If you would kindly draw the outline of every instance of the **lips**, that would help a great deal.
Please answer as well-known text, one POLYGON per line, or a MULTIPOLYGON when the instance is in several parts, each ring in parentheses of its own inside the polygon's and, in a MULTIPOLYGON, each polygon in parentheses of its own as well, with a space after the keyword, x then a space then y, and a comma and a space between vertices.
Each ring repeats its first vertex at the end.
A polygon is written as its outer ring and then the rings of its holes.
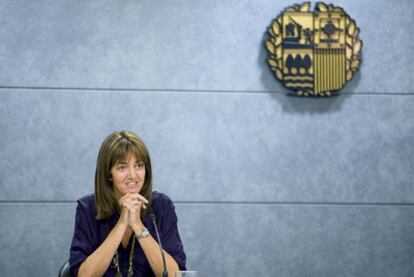
POLYGON ((132 193, 139 192, 140 188, 141 188, 140 183, 139 181, 128 181, 130 182, 125 182, 123 185, 123 190, 126 192, 132 193))
POLYGON ((137 186, 138 184, 138 182, 129 182, 125 183, 125 186, 128 188, 133 188, 137 186))

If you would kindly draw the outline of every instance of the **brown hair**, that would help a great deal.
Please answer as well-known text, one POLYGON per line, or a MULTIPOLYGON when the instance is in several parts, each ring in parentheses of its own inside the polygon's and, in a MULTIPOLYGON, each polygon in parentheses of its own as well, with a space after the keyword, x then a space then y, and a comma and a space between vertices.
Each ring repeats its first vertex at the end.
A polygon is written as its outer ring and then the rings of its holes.
MULTIPOLYGON (((121 131, 119 132, 114 132, 107 137, 102 144, 98 155, 95 176, 95 201, 97 214, 96 217, 97 220, 105 219, 109 219, 116 211, 120 212, 119 207, 111 177, 111 168, 119 162, 126 159, 129 153, 136 156, 136 158, 144 162, 146 171, 144 183, 140 192, 149 202, 146 207, 151 207, 152 189, 152 176, 150 156, 147 148, 142 139, 135 134, 129 131, 121 131)), ((148 211, 148 209, 142 211, 141 216, 144 216, 148 211)))

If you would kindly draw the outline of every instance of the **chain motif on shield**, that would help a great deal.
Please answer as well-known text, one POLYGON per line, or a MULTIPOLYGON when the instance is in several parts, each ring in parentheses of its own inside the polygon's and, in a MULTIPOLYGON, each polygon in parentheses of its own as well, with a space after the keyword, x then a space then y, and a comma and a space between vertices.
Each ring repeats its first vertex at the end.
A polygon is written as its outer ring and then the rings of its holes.
POLYGON ((337 94, 347 81, 351 80, 361 63, 361 56, 362 42, 359 37, 360 31, 355 22, 341 7, 337 7, 331 4, 327 5, 321 2, 316 3, 314 12, 310 11, 310 2, 306 2, 300 5, 296 4, 285 9, 272 23, 268 30, 269 38, 265 43, 268 54, 268 63, 276 78, 282 82, 293 94, 301 96, 329 96, 337 94))

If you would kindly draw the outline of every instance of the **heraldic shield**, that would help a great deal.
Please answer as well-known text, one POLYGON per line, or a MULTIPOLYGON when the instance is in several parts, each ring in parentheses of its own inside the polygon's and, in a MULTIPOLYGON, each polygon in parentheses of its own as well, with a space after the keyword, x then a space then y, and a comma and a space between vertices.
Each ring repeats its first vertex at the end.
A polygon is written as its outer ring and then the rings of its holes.
POLYGON ((359 38, 359 31, 354 20, 349 17, 342 8, 320 2, 316 3, 315 12, 310 12, 310 1, 300 5, 294 5, 287 8, 274 20, 268 30, 269 38, 266 42, 266 46, 268 53, 268 63, 276 78, 280 80, 294 94, 302 96, 330 96, 335 94, 352 78, 353 74, 358 68, 361 61, 360 57, 362 42, 359 38))

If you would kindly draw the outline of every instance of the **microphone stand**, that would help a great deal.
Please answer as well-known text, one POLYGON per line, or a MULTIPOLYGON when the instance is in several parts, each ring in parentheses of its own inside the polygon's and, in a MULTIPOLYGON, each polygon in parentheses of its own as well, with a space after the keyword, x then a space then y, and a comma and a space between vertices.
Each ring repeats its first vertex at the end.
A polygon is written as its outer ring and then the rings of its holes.
POLYGON ((165 257, 161 241, 160 237, 156 223, 156 217, 154 213, 152 213, 151 212, 150 217, 153 223, 157 237, 158 243, 159 245, 162 258, 163 266, 163 270, 162 277, 168 277, 168 273, 167 271, 165 257))

